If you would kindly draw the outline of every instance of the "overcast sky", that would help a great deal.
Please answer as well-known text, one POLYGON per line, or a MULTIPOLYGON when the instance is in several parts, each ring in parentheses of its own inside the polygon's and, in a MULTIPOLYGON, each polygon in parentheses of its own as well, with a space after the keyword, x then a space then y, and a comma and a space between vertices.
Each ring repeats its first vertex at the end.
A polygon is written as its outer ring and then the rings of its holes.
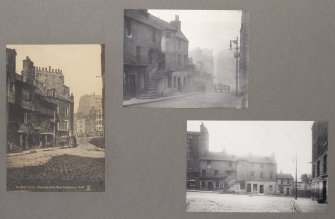
MULTIPOLYGON (((277 163, 277 171, 280 172, 281 170, 286 173, 291 173, 295 178, 295 164, 292 160, 295 156, 297 151, 298 157, 298 177, 305 173, 310 174, 311 170, 312 150, 312 133, 311 129, 313 122, 311 121, 204 121, 204 125, 207 127, 209 134, 209 147, 211 151, 219 151, 224 150, 228 153, 239 155, 247 155, 249 152, 255 155, 270 155, 274 152, 277 163)), ((187 121, 187 131, 200 131, 200 125, 202 121, 187 121)))
POLYGON ((231 65, 234 65, 233 52, 229 48, 230 40, 234 40, 241 34, 239 33, 241 26, 241 19, 242 11, 238 10, 148 10, 149 13, 162 19, 169 22, 175 19, 175 15, 179 15, 179 19, 181 22, 181 29, 184 34, 189 40, 189 50, 199 47, 204 48, 212 49, 214 56, 214 71, 216 72, 217 53, 222 52, 232 57, 231 65))
POLYGON ((21 74, 24 59, 29 56, 34 65, 38 67, 46 67, 51 66, 52 69, 61 69, 64 75, 64 84, 70 87, 70 93, 73 93, 75 100, 75 113, 77 110, 79 98, 84 94, 90 94, 94 92, 97 94, 102 94, 102 78, 97 76, 101 76, 101 48, 99 44, 84 44, 82 45, 78 44, 76 45, 7 45, 7 48, 11 48, 15 49, 17 53, 16 64, 16 70, 18 74, 21 74))

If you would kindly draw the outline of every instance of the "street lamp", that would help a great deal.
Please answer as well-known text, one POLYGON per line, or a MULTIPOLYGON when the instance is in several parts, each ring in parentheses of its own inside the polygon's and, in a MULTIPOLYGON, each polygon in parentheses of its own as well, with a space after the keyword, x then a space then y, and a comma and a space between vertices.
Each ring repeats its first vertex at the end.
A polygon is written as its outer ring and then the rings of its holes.
POLYGON ((237 36, 236 40, 230 40, 230 50, 232 50, 232 43, 236 45, 234 54, 234 58, 236 58, 236 84, 235 95, 238 96, 238 82, 239 84, 238 80, 239 82, 238 77, 238 60, 240 56, 239 49, 238 41, 238 37, 237 36))

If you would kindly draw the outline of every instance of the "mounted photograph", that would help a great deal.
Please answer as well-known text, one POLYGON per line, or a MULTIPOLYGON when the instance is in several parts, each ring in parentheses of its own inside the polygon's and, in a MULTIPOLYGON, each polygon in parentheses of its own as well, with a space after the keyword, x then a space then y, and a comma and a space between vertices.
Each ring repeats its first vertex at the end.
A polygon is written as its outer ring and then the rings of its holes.
POLYGON ((249 12, 244 10, 161 10, 139 9, 124 9, 124 32, 123 37, 124 43, 123 47, 124 51, 123 76, 123 107, 182 108, 230 108, 243 109, 248 108, 248 78, 249 70, 248 66, 249 58, 249 12))
POLYGON ((105 191, 105 155, 104 122, 104 45, 96 44, 39 45, 6 45, 7 107, 7 191, 52 192, 105 191))
POLYGON ((288 212, 317 213, 326 211, 328 199, 328 122, 322 121, 206 121, 188 120, 187 125, 187 131, 186 208, 186 212, 288 212))

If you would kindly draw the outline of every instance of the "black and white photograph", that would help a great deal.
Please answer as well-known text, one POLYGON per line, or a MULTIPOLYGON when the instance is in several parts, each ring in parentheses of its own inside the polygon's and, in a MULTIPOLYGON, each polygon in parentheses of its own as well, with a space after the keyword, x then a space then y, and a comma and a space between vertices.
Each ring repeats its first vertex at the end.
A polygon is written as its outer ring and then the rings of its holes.
POLYGON ((249 55, 248 34, 249 12, 244 10, 161 10, 139 9, 124 9, 124 27, 123 46, 124 50, 123 77, 123 107, 182 108, 232 108, 241 109, 248 108, 248 67, 249 55))
POLYGON ((105 191, 105 152, 104 129, 104 93, 103 89, 104 63, 104 45, 96 44, 89 44, 37 45, 6 45, 7 100, 7 191, 53 192, 76 192, 105 191))
POLYGON ((186 208, 186 212, 287 212, 317 213, 326 211, 328 199, 328 122, 324 121, 209 121, 187 120, 187 133, 186 208))

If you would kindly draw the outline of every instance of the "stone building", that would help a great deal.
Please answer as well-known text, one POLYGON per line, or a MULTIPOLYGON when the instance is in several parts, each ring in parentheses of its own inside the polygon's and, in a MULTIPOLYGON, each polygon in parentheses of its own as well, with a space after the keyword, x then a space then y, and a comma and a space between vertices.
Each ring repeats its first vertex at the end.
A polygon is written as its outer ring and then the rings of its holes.
POLYGON ((180 90, 187 86, 188 44, 188 40, 181 31, 181 23, 177 15, 174 21, 169 23, 158 18, 150 14, 145 10, 130 9, 124 11, 124 100, 135 97, 144 98, 154 98, 163 95, 171 89, 180 90))
POLYGON ((64 76, 62 70, 56 69, 52 69, 49 65, 49 68, 42 68, 34 66, 33 62, 27 57, 23 62, 23 68, 21 74, 24 79, 29 82, 39 87, 44 92, 46 92, 49 99, 57 104, 57 112, 58 120, 57 127, 59 136, 66 135, 64 136, 74 135, 74 98, 70 91, 69 87, 64 84, 64 76))
POLYGON ((328 122, 314 122, 312 129, 312 183, 311 187, 312 193, 312 199, 322 203, 327 202, 328 190, 328 122))
POLYGON ((189 55, 192 59, 194 63, 198 66, 199 71, 204 72, 211 75, 214 77, 214 58, 212 49, 204 48, 197 48, 190 51, 189 55), (201 66, 198 65, 200 64, 201 66))
POLYGON ((276 194, 281 195, 289 196, 293 195, 294 191, 293 192, 294 184, 294 180, 293 175, 280 172, 280 173, 277 174, 277 183, 276 194))
POLYGON ((103 136, 103 118, 102 101, 102 97, 101 95, 97 95, 94 93, 90 94, 86 94, 80 97, 78 109, 76 113, 76 136, 79 137, 90 137, 103 136))
POLYGON ((194 188, 206 190, 222 190, 228 192, 254 193, 267 194, 274 194, 276 189, 277 167, 274 156, 255 156, 250 154, 246 156, 238 156, 224 152, 209 152, 209 135, 206 127, 201 123, 200 132, 188 132, 187 137, 188 144, 187 163, 187 184, 188 188, 194 188))
POLYGON ((48 94, 47 90, 34 80, 35 70, 33 63, 28 57, 24 60, 23 64, 26 71, 20 75, 16 73, 16 50, 7 48, 6 51, 6 63, 7 85, 7 151, 8 153, 20 151, 38 147, 42 147, 53 146, 57 144, 58 130, 57 124, 59 123, 58 104, 56 100, 48 94))

